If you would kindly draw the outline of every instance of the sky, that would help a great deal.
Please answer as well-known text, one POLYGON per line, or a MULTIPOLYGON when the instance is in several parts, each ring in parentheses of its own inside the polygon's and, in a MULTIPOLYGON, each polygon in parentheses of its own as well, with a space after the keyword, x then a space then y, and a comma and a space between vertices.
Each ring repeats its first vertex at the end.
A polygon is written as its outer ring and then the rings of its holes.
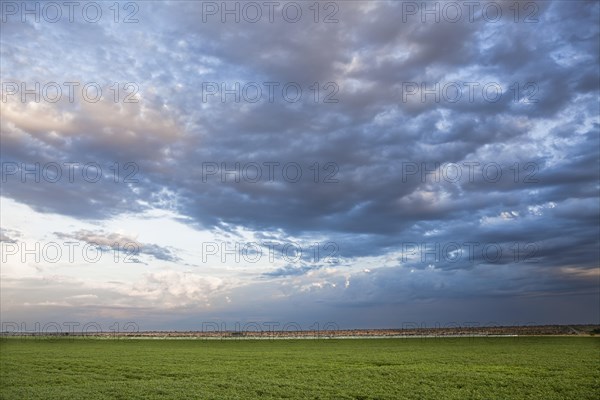
POLYGON ((396 328, 405 326, 506 325, 600 323, 599 217, 600 3, 596 1, 490 1, 460 2, 360 1, 233 2, 169 1, 105 2, 2 2, 0 49, 1 91, 0 290, 2 330, 79 329, 199 330, 259 326, 265 329, 396 328))

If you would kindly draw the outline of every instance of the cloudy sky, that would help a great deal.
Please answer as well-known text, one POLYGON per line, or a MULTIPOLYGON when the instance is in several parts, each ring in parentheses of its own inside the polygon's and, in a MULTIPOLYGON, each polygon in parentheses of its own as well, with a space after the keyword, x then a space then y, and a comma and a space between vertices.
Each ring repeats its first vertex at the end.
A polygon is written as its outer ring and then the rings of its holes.
POLYGON ((79 2, 72 8, 61 3, 2 1, 1 42, 1 321, 33 327, 35 323, 96 322, 104 329, 131 321, 141 329, 202 329, 202 323, 295 322, 303 329, 332 323, 342 328, 461 324, 600 323, 599 224, 599 3, 595 1, 453 2, 350 1, 324 2, 216 2, 182 1, 79 2))

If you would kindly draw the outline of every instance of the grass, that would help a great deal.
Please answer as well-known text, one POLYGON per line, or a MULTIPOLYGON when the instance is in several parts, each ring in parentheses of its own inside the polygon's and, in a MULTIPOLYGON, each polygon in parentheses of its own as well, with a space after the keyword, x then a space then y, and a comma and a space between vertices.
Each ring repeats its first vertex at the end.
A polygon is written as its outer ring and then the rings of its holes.
POLYGON ((600 392, 600 339, 587 337, 514 337, 510 338, 471 338, 304 340, 220 340, 52 339, 24 339, 6 338, 0 340, 0 399, 160 399, 420 399, 597 399, 600 392))

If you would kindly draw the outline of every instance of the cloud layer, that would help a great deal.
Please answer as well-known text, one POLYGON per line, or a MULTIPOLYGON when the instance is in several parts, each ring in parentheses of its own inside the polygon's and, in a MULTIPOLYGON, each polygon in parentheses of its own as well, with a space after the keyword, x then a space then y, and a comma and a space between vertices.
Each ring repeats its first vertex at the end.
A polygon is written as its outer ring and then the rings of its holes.
POLYGON ((143 264, 125 273, 110 264, 103 275, 90 272, 82 265, 60 267, 8 261, 2 272, 3 311, 13 319, 40 314, 41 304, 63 305, 56 315, 66 316, 73 310, 126 308, 142 322, 170 325, 162 309, 180 310, 179 326, 191 326, 193 318, 284 318, 287 314, 304 321, 339 314, 341 326, 392 325, 427 312, 428 318, 485 318, 486 310, 474 303, 496 305, 489 319, 513 322, 519 318, 544 322, 585 322, 598 317, 599 214, 599 4, 587 1, 521 2, 518 16, 509 2, 481 2, 470 18, 464 5, 457 23, 445 3, 440 3, 440 20, 420 9, 421 2, 321 2, 319 17, 303 2, 301 19, 293 24, 283 16, 284 4, 254 23, 241 2, 239 23, 203 2, 139 2, 138 23, 115 23, 108 9, 98 24, 79 18, 54 23, 26 21, 9 14, 3 23, 1 45, 3 94, 1 128, 3 244, 62 239, 112 248, 125 240, 136 244, 143 264), (294 263, 281 254, 263 262, 202 262, 203 242, 258 243, 265 250, 268 242, 293 243, 305 251, 294 263), (10 225, 7 213, 56 218, 65 225, 59 229, 31 220, 38 228, 10 225), (35 95, 10 94, 14 88, 35 88, 36 81, 42 88, 55 81, 64 95, 53 103, 54 85, 35 103, 35 95), (335 261, 314 258, 314 241, 327 255, 326 243, 335 243, 335 261), (71 292, 67 282, 84 282, 85 290, 71 292), (98 87, 104 96, 95 103, 89 99, 98 87), (78 83, 69 101, 66 82, 78 83), (453 313, 443 303, 468 308, 453 313), (46 294, 28 299, 33 288, 46 294), (571 315, 570 305, 586 311, 571 315), (363 317, 367 307, 374 317, 363 317))

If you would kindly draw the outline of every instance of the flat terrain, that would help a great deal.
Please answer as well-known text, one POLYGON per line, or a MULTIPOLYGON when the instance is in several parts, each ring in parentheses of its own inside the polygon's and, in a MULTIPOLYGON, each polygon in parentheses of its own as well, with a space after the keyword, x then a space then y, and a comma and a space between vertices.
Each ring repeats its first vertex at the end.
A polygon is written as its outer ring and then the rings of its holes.
POLYGON ((535 337, 475 338, 455 338, 272 340, 125 339, 57 338, 0 338, 0 399, 253 399, 480 399, 597 399, 600 392, 600 337, 535 337))

